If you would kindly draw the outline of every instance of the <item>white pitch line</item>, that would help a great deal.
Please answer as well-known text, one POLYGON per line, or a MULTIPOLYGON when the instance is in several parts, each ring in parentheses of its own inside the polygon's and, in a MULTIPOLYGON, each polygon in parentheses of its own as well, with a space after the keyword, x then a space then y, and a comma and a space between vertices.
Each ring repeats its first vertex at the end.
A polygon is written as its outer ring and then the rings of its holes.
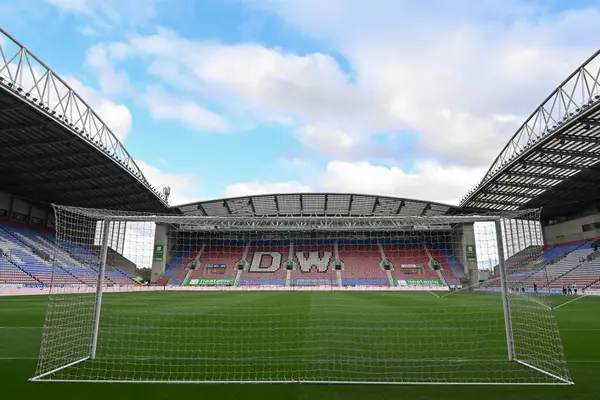
POLYGON ((0 326, 0 329, 43 329, 43 327, 25 326, 0 326))
MULTIPOLYGON (((130 360, 141 361, 164 360, 173 360, 172 356, 171 358, 163 357, 165 358, 142 357, 132 357, 130 358, 117 359, 113 359, 103 360, 106 361, 117 362, 121 361, 125 362, 130 360)), ((38 357, 9 357, 11 356, 3 357, 0 356, 0 361, 27 361, 38 360, 38 357)), ((599 364, 600 360, 567 360, 567 364, 599 364)), ((463 360, 457 359, 450 362, 480 362, 478 363, 486 362, 488 363, 493 362, 503 362, 506 360, 463 360)), ((182 361, 190 361, 195 359, 186 359, 182 361)))
POLYGON ((582 299, 588 296, 586 295, 582 295, 584 296, 581 296, 563 303, 562 303, 555 307, 553 307, 553 311, 554 310, 563 306, 571 303, 582 299))

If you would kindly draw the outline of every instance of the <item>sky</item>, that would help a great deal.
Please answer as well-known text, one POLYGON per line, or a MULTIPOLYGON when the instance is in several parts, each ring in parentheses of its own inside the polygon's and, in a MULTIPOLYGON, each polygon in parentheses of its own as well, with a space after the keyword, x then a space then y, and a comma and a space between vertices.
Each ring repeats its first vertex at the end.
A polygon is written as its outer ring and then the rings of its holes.
POLYGON ((525 119, 555 87, 597 49, 597 28, 600 24, 600 1, 443 0, 218 0, 23 0, 0 2, 1 26, 64 78, 93 107, 130 152, 149 181, 157 187, 171 186, 171 205, 213 198, 277 192, 345 192, 390 195, 457 204, 465 193, 481 179, 491 162, 525 119))

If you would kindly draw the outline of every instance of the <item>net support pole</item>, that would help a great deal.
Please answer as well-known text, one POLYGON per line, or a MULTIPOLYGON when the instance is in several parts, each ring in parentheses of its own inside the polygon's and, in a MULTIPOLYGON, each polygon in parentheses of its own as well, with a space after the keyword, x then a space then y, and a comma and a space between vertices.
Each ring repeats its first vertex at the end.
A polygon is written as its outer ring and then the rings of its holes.
POLYGON ((495 223, 496 237, 498 252, 499 267, 501 282, 501 291, 505 323, 506 337, 509 362, 515 360, 515 354, 511 312, 510 308, 510 304, 508 284, 505 262, 505 258, 502 234, 502 226, 500 221, 496 219, 495 223))
POLYGON ((110 221, 105 219, 102 239, 100 263, 98 271, 95 304, 93 318, 91 350, 90 359, 95 359, 97 347, 98 335, 101 311, 103 290, 104 278, 106 267, 108 249, 108 245, 110 229, 110 221))

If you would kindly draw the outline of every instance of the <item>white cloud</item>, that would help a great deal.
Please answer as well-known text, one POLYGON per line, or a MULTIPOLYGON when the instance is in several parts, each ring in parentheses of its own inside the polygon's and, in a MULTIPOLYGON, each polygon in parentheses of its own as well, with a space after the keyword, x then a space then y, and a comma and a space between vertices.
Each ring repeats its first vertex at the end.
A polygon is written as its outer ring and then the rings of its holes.
POLYGON ((88 4, 88 0, 47 0, 50 4, 66 12, 70 12, 86 14, 90 14, 91 10, 88 4))
POLYGON ((268 194, 277 193, 299 193, 310 192, 312 191, 310 187, 298 181, 280 182, 254 180, 254 181, 239 183, 235 183, 227 185, 224 190, 222 196, 226 198, 250 195, 268 194))
MULTIPOLYGON (((310 175, 300 181, 287 181, 281 182, 257 180, 227 185, 223 193, 223 197, 233 197, 250 195, 276 193, 323 192, 355 193, 393 196, 423 200, 436 201, 449 204, 457 204, 466 191, 482 178, 486 168, 477 169, 461 166, 442 166, 438 162, 430 160, 417 163, 414 171, 405 171, 397 167, 387 167, 373 164, 366 161, 359 162, 333 161, 329 162, 325 170, 311 171, 310 175)), ((309 165, 301 160, 294 160, 294 164, 309 165)))
POLYGON ((300 143, 309 149, 314 150, 332 158, 352 158, 357 155, 365 157, 382 155, 383 151, 371 143, 365 135, 361 135, 360 132, 339 129, 335 126, 328 126, 324 124, 305 125, 294 132, 300 143))
POLYGON ((332 160, 325 171, 301 182, 278 183, 257 181, 230 185, 225 192, 243 194, 255 191, 277 191, 286 185, 308 189, 370 192, 455 202, 482 176, 485 169, 525 118, 556 85, 596 49, 595 32, 600 22, 600 11, 593 9, 576 9, 557 12, 520 0, 443 1, 417 2, 405 0, 345 1, 300 0, 248 2, 271 11, 303 34, 315 39, 345 59, 343 66, 331 55, 321 53, 295 54, 291 51, 254 44, 225 45, 209 41, 186 39, 174 31, 158 28, 154 34, 131 36, 121 43, 103 46, 107 54, 119 48, 118 56, 102 58, 102 54, 95 54, 95 64, 109 76, 120 73, 116 67, 102 63, 133 57, 144 61, 149 73, 170 87, 168 96, 163 89, 156 89, 152 115, 158 118, 177 119, 198 130, 225 130, 226 122, 200 105, 207 104, 231 107, 264 123, 283 121, 303 146, 313 154, 326 155, 332 160), (401 146, 403 134, 410 134, 411 150, 391 156, 374 145, 373 136, 386 134, 401 146), (373 158, 400 159, 403 166, 418 158, 438 161, 417 162, 407 170, 374 165, 373 158), (348 162, 363 159, 371 162, 348 162))
POLYGON ((202 184, 199 178, 192 174, 185 174, 165 172, 150 164, 144 161, 137 161, 137 164, 148 181, 158 189, 162 191, 162 188, 167 186, 171 187, 171 194, 169 200, 170 205, 177 205, 189 203, 202 200, 202 184))
POLYGON ((359 89, 367 88, 378 95, 374 106, 388 111, 396 127, 407 126, 419 133, 422 147, 430 154, 453 157, 454 161, 479 165, 488 164, 524 119, 561 81, 596 49, 595 32, 600 22, 600 11, 592 8, 553 13, 539 4, 515 0, 501 1, 433 1, 421 2, 394 0, 354 1, 291 0, 284 2, 267 0, 246 2, 275 12, 291 25, 300 29, 302 33, 322 41, 342 54, 350 62, 359 89), (497 120, 496 115, 509 116, 508 120, 497 120))
POLYGON ((129 78, 125 72, 115 70, 114 61, 125 56, 126 49, 121 45, 117 43, 110 46, 106 46, 99 44, 92 47, 86 52, 86 64, 96 72, 98 76, 99 84, 103 92, 109 94, 121 93, 130 91, 130 85, 129 78))
POLYGON ((485 172, 484 168, 476 169, 458 166, 443 166, 434 161, 417 162, 415 170, 408 172, 396 167, 389 168, 372 164, 368 162, 356 162, 332 161, 327 166, 326 171, 317 176, 317 186, 324 191, 386 195, 442 202, 442 203, 457 204, 468 189, 480 180, 485 172))
POLYGON ((226 120, 220 116, 206 109, 192 101, 186 100, 172 96, 164 92, 164 90, 157 86, 152 86, 147 89, 144 97, 151 116, 157 119, 174 120, 180 121, 192 128, 201 132, 229 132, 231 128, 226 120))
POLYGON ((116 26, 131 27, 135 27, 149 23, 158 15, 158 5, 162 2, 159 0, 144 0, 143 5, 137 0, 46 0, 49 4, 55 7, 62 12, 85 18, 86 24, 92 24, 93 28, 86 25, 86 29, 96 32, 113 33, 116 26))
POLYGON ((352 84, 333 57, 325 54, 317 53, 302 56, 263 47, 255 44, 223 45, 210 42, 189 40, 168 29, 158 29, 156 34, 144 36, 131 36, 125 44, 129 47, 128 53, 149 61, 148 72, 182 91, 194 91, 195 95, 241 109, 264 123, 279 123, 292 128, 296 127, 304 143, 320 144, 315 142, 315 130, 343 133, 348 138, 344 152, 350 155, 369 141, 364 137, 373 131, 390 127, 391 114, 377 105, 374 92, 352 84))

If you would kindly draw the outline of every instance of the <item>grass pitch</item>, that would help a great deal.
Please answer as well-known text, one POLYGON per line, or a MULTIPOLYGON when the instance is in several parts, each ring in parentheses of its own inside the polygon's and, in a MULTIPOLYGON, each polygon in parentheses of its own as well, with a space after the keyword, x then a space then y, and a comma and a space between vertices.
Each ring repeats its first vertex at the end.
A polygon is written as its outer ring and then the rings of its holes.
MULTIPOLYGON (((537 376, 517 365, 504 362, 506 352, 499 296, 485 293, 463 293, 439 299, 429 293, 352 292, 168 292, 105 295, 97 359, 63 371, 55 378, 193 380, 199 376, 204 379, 283 380, 360 380, 371 371, 377 371, 377 378, 410 381, 425 377, 435 382, 470 380, 484 381, 494 376, 527 381, 537 376)), ((125 398, 172 398, 187 396, 228 398, 351 399, 381 399, 385 398, 438 399, 472 398, 503 399, 513 395, 529 399, 592 399, 598 394, 597 377, 600 372, 600 313, 600 298, 588 297, 556 309, 563 343, 575 386, 449 386, 241 385, 233 384, 201 385, 46 383, 30 383, 26 380, 35 373, 47 299, 44 295, 23 297, 0 297, 0 377, 2 398, 18 399, 125 398)), ((52 337, 56 351, 86 352, 85 340, 70 340, 52 337)), ((72 328, 78 327, 76 315, 64 314, 72 328)), ((572 299, 557 296, 551 299, 556 306, 572 299)), ((74 329, 73 336, 88 337, 88 331, 74 329)), ((79 298, 88 304, 92 296, 79 298)))

